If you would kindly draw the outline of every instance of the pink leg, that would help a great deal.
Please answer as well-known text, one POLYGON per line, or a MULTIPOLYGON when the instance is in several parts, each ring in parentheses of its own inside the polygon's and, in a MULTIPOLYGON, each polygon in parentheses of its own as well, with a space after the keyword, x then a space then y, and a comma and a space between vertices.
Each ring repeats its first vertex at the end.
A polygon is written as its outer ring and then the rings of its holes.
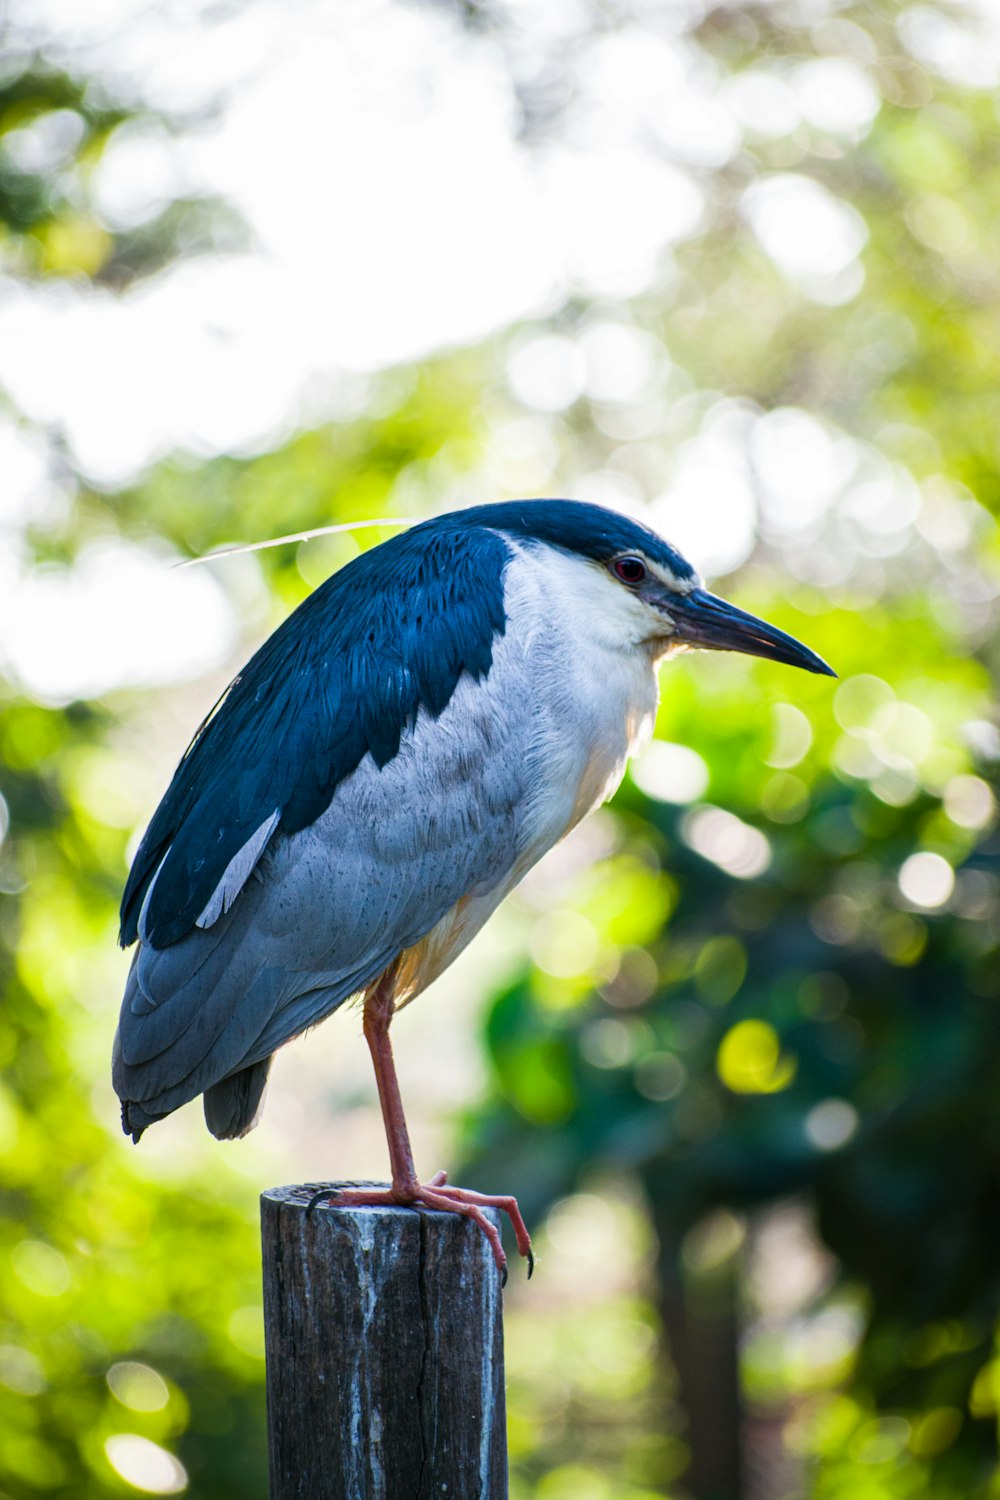
MULTIPOLYGON (((337 1190, 332 1206, 342 1207, 395 1204, 453 1212, 475 1221, 487 1236, 499 1270, 506 1282, 506 1259, 498 1231, 481 1210, 486 1207, 495 1207, 509 1215, 520 1254, 528 1259, 529 1279, 533 1269, 533 1255, 529 1236, 515 1199, 510 1196, 491 1196, 447 1185, 447 1172, 439 1171, 424 1185, 417 1179, 392 1053, 389 1028, 394 1009, 394 995, 395 967, 385 973, 364 1001, 364 1033, 372 1057, 387 1138, 392 1176, 389 1189, 347 1188, 337 1190)), ((330 1196, 328 1190, 316 1194, 311 1205, 330 1196)))

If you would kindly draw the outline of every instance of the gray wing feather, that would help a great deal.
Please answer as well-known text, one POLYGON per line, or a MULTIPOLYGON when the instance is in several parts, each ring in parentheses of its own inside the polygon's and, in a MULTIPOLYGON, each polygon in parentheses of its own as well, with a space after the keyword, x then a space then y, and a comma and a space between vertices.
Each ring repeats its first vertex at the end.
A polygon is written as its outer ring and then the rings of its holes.
POLYGON ((338 788, 331 805, 312 826, 290 837, 264 825, 237 898, 230 885, 209 904, 215 920, 162 951, 141 943, 129 977, 115 1049, 114 1085, 140 1128, 226 1078, 254 1065, 376 979, 399 953, 419 942, 462 897, 499 888, 513 869, 523 843, 522 813, 531 776, 528 725, 502 724, 494 700, 500 686, 496 670, 482 683, 463 680, 440 719, 421 718, 396 755, 380 772, 368 758, 338 788))
POLYGON ((201 928, 209 928, 232 906, 258 862, 279 821, 280 812, 276 809, 255 831, 228 864, 208 903, 196 920, 196 925, 201 928))

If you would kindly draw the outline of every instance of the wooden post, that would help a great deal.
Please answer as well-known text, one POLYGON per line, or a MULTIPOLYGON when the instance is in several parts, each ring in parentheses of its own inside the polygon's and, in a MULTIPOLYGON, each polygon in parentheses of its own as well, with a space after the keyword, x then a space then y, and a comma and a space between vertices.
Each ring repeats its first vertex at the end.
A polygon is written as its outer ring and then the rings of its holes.
POLYGON ((320 1184, 273 1188, 261 1196, 271 1500, 507 1500, 507 1475, 501 1287, 499 1274, 482 1230, 456 1214, 379 1207, 338 1210, 319 1204, 307 1218, 307 1204, 320 1184))

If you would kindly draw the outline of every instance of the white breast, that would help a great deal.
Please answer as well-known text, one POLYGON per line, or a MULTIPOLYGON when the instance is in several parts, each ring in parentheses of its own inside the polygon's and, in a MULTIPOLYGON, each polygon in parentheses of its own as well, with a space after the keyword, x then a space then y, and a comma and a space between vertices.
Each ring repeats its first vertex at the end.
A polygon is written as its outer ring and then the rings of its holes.
POLYGON ((644 744, 651 732, 657 704, 655 653, 647 643, 649 622, 643 606, 599 566, 547 547, 519 547, 506 575, 507 645, 528 660, 532 703, 533 758, 538 785, 527 830, 526 860, 517 878, 585 815, 610 797, 620 784, 628 758, 644 744))
POLYGON ((611 796, 621 781, 627 761, 650 734, 657 701, 656 652, 644 642, 650 624, 639 603, 599 568, 547 548, 518 547, 505 575, 506 632, 494 642, 492 668, 480 684, 464 677, 444 713, 435 722, 422 715, 415 734, 465 743, 469 720, 496 717, 495 766, 483 768, 500 785, 518 785, 516 857, 500 880, 480 885, 450 909, 422 941, 404 954, 396 991, 401 1005, 421 991, 455 958, 525 873, 587 813, 611 796))

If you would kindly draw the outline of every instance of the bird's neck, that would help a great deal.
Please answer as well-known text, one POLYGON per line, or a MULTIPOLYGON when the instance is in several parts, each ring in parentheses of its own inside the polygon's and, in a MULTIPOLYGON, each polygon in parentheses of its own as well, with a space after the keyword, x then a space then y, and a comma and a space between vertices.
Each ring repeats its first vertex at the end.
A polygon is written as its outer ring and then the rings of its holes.
POLYGON ((546 741, 541 754, 552 782, 562 778, 573 822, 611 795, 621 780, 628 758, 640 748, 651 732, 657 701, 656 661, 662 650, 648 639, 648 624, 636 610, 622 609, 619 599, 633 602, 621 587, 581 560, 519 547, 506 572, 505 595, 510 644, 528 659, 536 734, 546 741))

